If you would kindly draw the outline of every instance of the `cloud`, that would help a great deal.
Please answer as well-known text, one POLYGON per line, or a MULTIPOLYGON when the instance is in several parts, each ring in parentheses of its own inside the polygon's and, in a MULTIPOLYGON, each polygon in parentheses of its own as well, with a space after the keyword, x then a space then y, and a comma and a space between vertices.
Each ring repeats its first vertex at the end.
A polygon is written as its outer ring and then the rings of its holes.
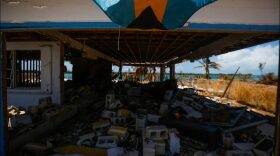
POLYGON ((260 72, 258 68, 258 66, 260 62, 264 63, 265 62, 266 64, 263 71, 266 73, 268 72, 272 72, 277 73, 278 66, 279 52, 279 45, 259 45, 254 47, 240 50, 221 55, 217 56, 213 60, 220 64, 222 67, 220 72, 225 73, 233 73, 240 65, 240 70, 239 72, 243 73, 247 73, 260 74, 260 72))

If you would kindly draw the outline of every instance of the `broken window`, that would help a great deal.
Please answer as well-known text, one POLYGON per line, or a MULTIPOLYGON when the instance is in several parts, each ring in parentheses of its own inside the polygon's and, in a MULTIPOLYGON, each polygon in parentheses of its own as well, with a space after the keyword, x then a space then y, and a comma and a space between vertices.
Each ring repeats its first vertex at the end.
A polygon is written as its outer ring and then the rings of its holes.
POLYGON ((7 51, 7 87, 11 88, 24 87, 40 87, 41 83, 41 55, 40 50, 9 50, 11 51, 7 51))

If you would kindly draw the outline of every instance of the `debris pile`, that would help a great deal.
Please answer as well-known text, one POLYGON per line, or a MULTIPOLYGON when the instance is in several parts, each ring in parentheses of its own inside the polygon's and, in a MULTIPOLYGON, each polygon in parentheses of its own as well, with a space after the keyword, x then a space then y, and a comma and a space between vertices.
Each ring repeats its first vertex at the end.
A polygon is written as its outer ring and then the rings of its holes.
MULTIPOLYGON (((253 112, 248 111, 246 107, 232 107, 228 104, 221 103, 216 99, 200 96, 195 90, 190 88, 182 89, 177 89, 176 82, 170 81, 159 83, 140 84, 128 82, 118 82, 107 94, 102 102, 93 103, 84 109, 79 109, 76 116, 65 122, 61 125, 52 133, 41 138, 36 146, 32 143, 26 144, 23 149, 21 154, 31 153, 37 155, 51 155, 55 156, 64 155, 79 155, 88 156, 92 155, 117 156, 135 156, 142 155, 147 156, 160 155, 215 156, 254 155, 267 156, 271 155, 273 144, 273 131, 269 131, 274 127, 267 118, 253 112)), ((85 87, 76 91, 80 94, 74 94, 75 90, 70 90, 72 97, 77 96, 76 100, 78 101, 89 95, 92 89, 85 87)), ((49 108, 43 114, 45 120, 50 119, 56 114, 52 107, 43 105, 48 101, 44 99, 39 106, 38 113, 40 107, 49 108)), ((37 110, 33 108, 30 112, 36 112, 37 110)), ((12 109, 11 108, 11 112, 20 112, 12 109)))

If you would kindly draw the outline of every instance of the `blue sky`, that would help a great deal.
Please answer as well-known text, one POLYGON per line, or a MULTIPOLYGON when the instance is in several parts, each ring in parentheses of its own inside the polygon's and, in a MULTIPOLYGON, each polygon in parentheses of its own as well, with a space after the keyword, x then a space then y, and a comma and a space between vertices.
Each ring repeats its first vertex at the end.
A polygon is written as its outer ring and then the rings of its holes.
MULTIPOLYGON (((251 73, 255 75, 261 75, 257 65, 261 62, 266 64, 263 70, 264 73, 273 72, 276 74, 278 73, 278 69, 279 47, 279 41, 270 42, 252 47, 243 49, 225 54, 212 57, 210 59, 220 64, 223 67, 219 70, 210 70, 211 73, 234 73, 236 69, 240 66, 239 73, 251 73)), ((197 61, 193 62, 184 62, 176 65, 176 74, 181 72, 186 73, 204 73, 204 70, 201 68, 193 68, 200 65, 197 61)), ((114 71, 118 71, 118 67, 113 65, 112 70, 114 71)), ((130 67, 123 67, 123 71, 127 71, 130 67)), ((70 70, 71 66, 68 62, 67 65, 68 70, 70 70)), ((159 69, 156 70, 159 72, 159 69)), ((167 71, 168 73, 168 68, 167 71)))
MULTIPOLYGON (((238 67, 239 65, 240 67, 239 73, 251 73, 257 75, 261 74, 260 73, 258 66, 260 62, 265 63, 266 63, 264 68, 263 71, 264 73, 273 72, 276 74, 278 73, 279 46, 279 41, 273 41, 275 42, 271 42, 259 45, 252 47, 239 50, 221 55, 215 56, 210 58, 210 60, 218 63, 223 67, 219 70, 210 70, 211 73, 234 73, 238 67)), ((193 68, 200 65, 197 61, 196 61, 192 63, 188 62, 181 63, 176 65, 176 72, 200 73, 204 73, 204 70, 201 68, 193 68)))

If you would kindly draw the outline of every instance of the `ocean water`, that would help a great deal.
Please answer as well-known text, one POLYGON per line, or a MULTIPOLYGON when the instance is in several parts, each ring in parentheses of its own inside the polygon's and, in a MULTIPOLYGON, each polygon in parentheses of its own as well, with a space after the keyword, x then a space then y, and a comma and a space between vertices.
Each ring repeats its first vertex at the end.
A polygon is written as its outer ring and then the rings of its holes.
MULTIPOLYGON (((175 74, 175 77, 180 79, 181 80, 192 78, 192 79, 197 78, 203 78, 204 75, 202 74, 175 74)), ((68 80, 72 80, 72 73, 65 73, 64 75, 64 79, 68 80)), ((261 76, 262 75, 252 75, 251 78, 251 80, 256 81, 260 80, 261 76)), ((217 74, 210 74, 211 80, 218 80, 219 75, 217 74)), ((169 79, 169 73, 166 73, 165 75, 165 79, 169 79)), ((229 76, 230 78, 233 76, 229 76)), ((236 78, 238 79, 237 75, 236 78)))
POLYGON ((64 79, 67 80, 72 80, 72 73, 65 73, 64 75, 64 79))

